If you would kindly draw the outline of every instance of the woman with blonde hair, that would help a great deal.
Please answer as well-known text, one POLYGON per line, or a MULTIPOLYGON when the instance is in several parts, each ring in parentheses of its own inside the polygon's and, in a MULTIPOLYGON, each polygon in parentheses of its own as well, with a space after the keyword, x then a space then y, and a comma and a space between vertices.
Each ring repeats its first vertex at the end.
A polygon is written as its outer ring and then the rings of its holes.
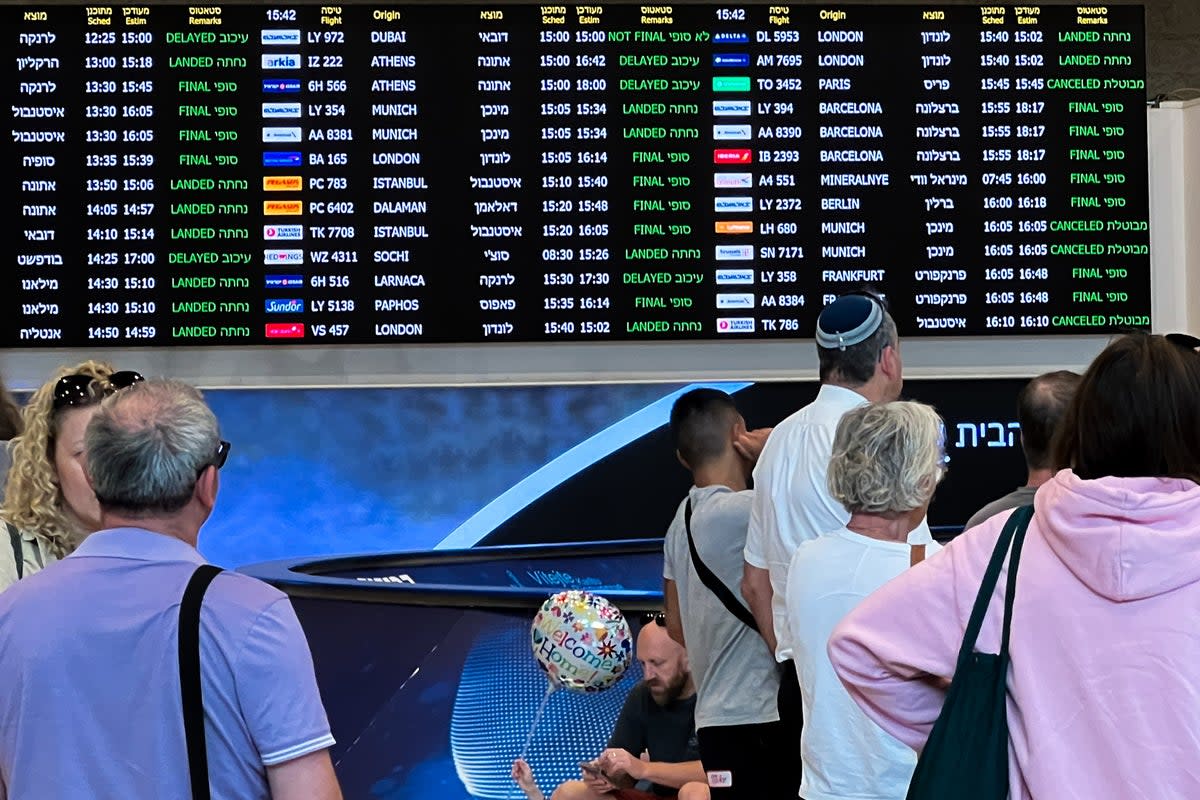
POLYGON ((0 545, 0 591, 72 552, 85 537, 99 528, 99 506, 85 474, 84 433, 102 397, 143 379, 137 372, 117 372, 107 363, 89 360, 73 366, 63 366, 33 394, 22 413, 23 430, 10 444, 11 464, 0 519, 7 541, 0 545))

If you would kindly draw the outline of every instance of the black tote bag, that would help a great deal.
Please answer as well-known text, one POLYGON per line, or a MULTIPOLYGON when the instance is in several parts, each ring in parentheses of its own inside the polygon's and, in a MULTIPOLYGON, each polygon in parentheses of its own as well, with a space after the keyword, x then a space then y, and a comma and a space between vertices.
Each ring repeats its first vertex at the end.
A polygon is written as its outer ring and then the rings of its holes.
POLYGON ((916 766, 906 800, 1004 800, 1009 797, 1008 746, 1009 742, 1006 707, 1006 683, 1009 665, 1008 644, 1019 559, 1026 531, 1033 512, 1032 505, 1016 509, 1006 522, 982 581, 962 643, 955 672, 943 706, 916 766), (1011 542, 1004 608, 1003 630, 998 654, 975 653, 975 645, 1011 542))

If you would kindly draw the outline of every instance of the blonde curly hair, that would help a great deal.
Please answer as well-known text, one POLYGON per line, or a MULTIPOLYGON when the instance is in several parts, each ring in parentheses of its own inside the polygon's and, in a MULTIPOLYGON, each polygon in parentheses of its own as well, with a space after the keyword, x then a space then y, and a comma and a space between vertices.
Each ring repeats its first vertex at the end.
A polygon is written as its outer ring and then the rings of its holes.
POLYGON ((59 417, 52 406, 56 383, 63 377, 76 374, 87 375, 104 382, 115 370, 106 362, 87 360, 76 365, 59 367, 49 380, 34 393, 24 408, 22 414, 24 431, 10 442, 12 462, 0 516, 21 530, 32 533, 45 541, 50 551, 58 558, 66 556, 73 548, 76 534, 64 508, 64 502, 54 461, 54 443, 58 433, 59 417))

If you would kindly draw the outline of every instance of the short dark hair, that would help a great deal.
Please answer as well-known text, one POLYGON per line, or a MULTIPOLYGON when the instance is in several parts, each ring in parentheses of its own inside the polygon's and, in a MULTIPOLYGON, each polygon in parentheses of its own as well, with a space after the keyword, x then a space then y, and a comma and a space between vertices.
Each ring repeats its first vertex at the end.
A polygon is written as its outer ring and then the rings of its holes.
POLYGON ((898 340, 896 324, 885 308, 879 328, 870 336, 859 344, 849 346, 844 350, 837 348, 825 348, 818 346, 819 376, 822 383, 835 379, 851 387, 861 386, 869 381, 872 377, 885 349, 890 346, 895 346, 898 340))
POLYGON ((1081 380, 1081 376, 1075 372, 1061 370, 1036 376, 1022 389, 1018 397, 1018 418, 1026 461, 1030 469, 1048 469, 1053 466, 1052 445, 1054 435, 1081 380))
POLYGON ((730 444, 729 431, 739 412, 731 396, 722 391, 709 388, 700 388, 685 393, 676 400, 673 406, 670 419, 670 428, 674 445, 679 454, 692 470, 722 455, 730 444))
POLYGON ((1179 478, 1200 483, 1200 356, 1157 335, 1137 333, 1122 336, 1108 345, 1088 367, 1070 404, 1054 443, 1056 468, 1071 468, 1082 479, 1097 479, 1105 476, 1179 478))

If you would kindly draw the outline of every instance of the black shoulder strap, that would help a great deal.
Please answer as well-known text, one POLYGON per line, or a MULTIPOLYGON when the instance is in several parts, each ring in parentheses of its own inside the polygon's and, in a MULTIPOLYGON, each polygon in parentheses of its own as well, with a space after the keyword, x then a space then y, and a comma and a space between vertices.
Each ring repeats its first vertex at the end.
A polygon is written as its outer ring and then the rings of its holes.
POLYGON ((990 605, 997 582, 1005 561, 1009 561, 1008 589, 1005 600, 1005 614, 1001 645, 1001 653, 1007 652, 1007 639, 1011 617, 1011 602, 1015 592, 1015 578, 1025 533, 1033 515, 1033 505, 1017 508, 1008 518, 997 541, 990 561, 985 571, 964 635, 958 658, 957 669, 962 670, 972 656, 981 628, 990 605))
POLYGON ((190 579, 182 599, 180 610, 178 642, 178 654, 182 707, 191 787, 193 800, 208 800, 210 794, 205 735, 205 726, 201 679, 200 646, 200 613, 204 595, 210 583, 222 570, 218 567, 206 564, 197 568, 190 579))
POLYGON ((692 510, 690 497, 687 499, 685 509, 685 525, 692 562, 700 579, 709 590, 714 594, 731 613, 753 631, 759 632, 758 625, 751 612, 742 604, 728 587, 710 570, 700 557, 696 548, 691 529, 691 522, 692 510))
POLYGON ((15 567, 17 579, 20 580, 23 576, 23 557, 22 538, 17 528, 10 523, 6 522, 14 557, 15 567))

